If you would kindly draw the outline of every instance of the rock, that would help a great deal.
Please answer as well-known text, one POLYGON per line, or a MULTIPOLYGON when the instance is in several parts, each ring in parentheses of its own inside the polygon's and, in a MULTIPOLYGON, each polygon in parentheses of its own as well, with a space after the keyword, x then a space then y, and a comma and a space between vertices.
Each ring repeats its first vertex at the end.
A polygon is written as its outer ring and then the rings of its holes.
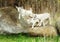
POLYGON ((31 28, 27 29, 29 34, 35 36, 57 36, 57 32, 55 28, 52 26, 47 26, 43 27, 39 27, 31 28))
POLYGON ((51 26, 39 27, 32 28, 28 26, 30 25, 27 24, 27 22, 22 16, 20 20, 18 18, 19 15, 16 9, 12 7, 4 7, 6 8, 2 7, 4 8, 0 8, 0 34, 8 33, 11 34, 11 33, 16 34, 24 32, 22 33, 28 33, 35 36, 35 35, 39 35, 40 37, 40 35, 45 36, 57 36, 57 32, 55 28, 51 26))
POLYGON ((17 24, 18 18, 18 13, 16 9, 12 7, 9 7, 5 8, 0 8, 0 34, 8 33, 12 34, 11 33, 17 34, 23 32, 23 29, 19 23, 19 21, 17 24), (18 26, 18 24, 19 24, 19 25, 18 26))

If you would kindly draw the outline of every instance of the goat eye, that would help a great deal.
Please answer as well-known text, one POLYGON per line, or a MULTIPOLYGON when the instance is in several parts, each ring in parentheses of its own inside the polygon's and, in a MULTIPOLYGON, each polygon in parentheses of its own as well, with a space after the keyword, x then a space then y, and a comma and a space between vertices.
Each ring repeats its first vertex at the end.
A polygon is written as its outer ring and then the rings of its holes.
POLYGON ((35 23, 38 24, 38 22, 35 23))

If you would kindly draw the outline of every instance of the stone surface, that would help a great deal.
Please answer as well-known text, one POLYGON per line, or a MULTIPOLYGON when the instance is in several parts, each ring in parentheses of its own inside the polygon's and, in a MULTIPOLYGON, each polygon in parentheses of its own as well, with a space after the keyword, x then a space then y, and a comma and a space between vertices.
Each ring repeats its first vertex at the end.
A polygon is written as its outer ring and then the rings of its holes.
POLYGON ((21 26, 19 22, 17 22, 18 20, 18 13, 16 9, 12 7, 6 7, 4 8, 0 8, 0 34, 9 33, 14 33, 15 34, 23 32, 23 28, 21 26), (19 24, 19 25, 18 26, 18 24, 19 24))

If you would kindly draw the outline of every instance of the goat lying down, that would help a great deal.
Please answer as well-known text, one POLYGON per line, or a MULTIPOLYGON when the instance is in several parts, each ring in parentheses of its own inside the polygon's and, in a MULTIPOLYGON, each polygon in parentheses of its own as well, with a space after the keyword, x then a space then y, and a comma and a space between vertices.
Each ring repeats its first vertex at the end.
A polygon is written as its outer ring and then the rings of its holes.
POLYGON ((51 20, 50 14, 48 13, 45 13, 41 14, 34 14, 35 16, 34 17, 39 20, 40 20, 39 24, 37 25, 41 26, 42 22, 44 27, 45 25, 44 21, 47 19, 49 19, 49 24, 51 24, 50 20, 51 20))
POLYGON ((38 26, 41 26, 43 22, 43 26, 45 26, 46 25, 44 21, 47 19, 49 20, 49 24, 51 24, 50 21, 50 14, 48 13, 45 13, 41 14, 33 14, 33 17, 32 18, 27 20, 29 22, 27 23, 32 23, 32 27, 33 29, 36 24, 38 21, 38 26))
POLYGON ((33 13, 31 8, 28 10, 22 8, 24 7, 18 7, 16 6, 17 9, 19 13, 19 20, 20 18, 20 14, 22 17, 27 16, 32 16, 33 13))

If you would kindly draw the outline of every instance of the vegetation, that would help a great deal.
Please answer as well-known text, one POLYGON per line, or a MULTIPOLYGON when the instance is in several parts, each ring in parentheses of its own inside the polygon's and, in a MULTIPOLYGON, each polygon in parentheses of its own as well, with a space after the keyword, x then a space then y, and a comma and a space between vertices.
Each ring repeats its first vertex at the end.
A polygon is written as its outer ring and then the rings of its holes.
POLYGON ((53 38, 47 37, 48 38, 40 37, 32 37, 27 34, 22 35, 24 34, 19 34, 17 35, 0 35, 0 42, 60 42, 60 36, 54 37, 53 38))
POLYGON ((57 12, 59 7, 60 7, 60 1, 59 3, 60 0, 3 0, 5 1, 1 0, 0 1, 0 7, 1 7, 5 6, 3 7, 8 6, 13 6, 13 7, 17 5, 18 6, 22 6, 27 9, 27 8, 32 7, 33 11, 33 12, 38 13, 45 12, 46 11, 53 12, 53 13, 57 12))

